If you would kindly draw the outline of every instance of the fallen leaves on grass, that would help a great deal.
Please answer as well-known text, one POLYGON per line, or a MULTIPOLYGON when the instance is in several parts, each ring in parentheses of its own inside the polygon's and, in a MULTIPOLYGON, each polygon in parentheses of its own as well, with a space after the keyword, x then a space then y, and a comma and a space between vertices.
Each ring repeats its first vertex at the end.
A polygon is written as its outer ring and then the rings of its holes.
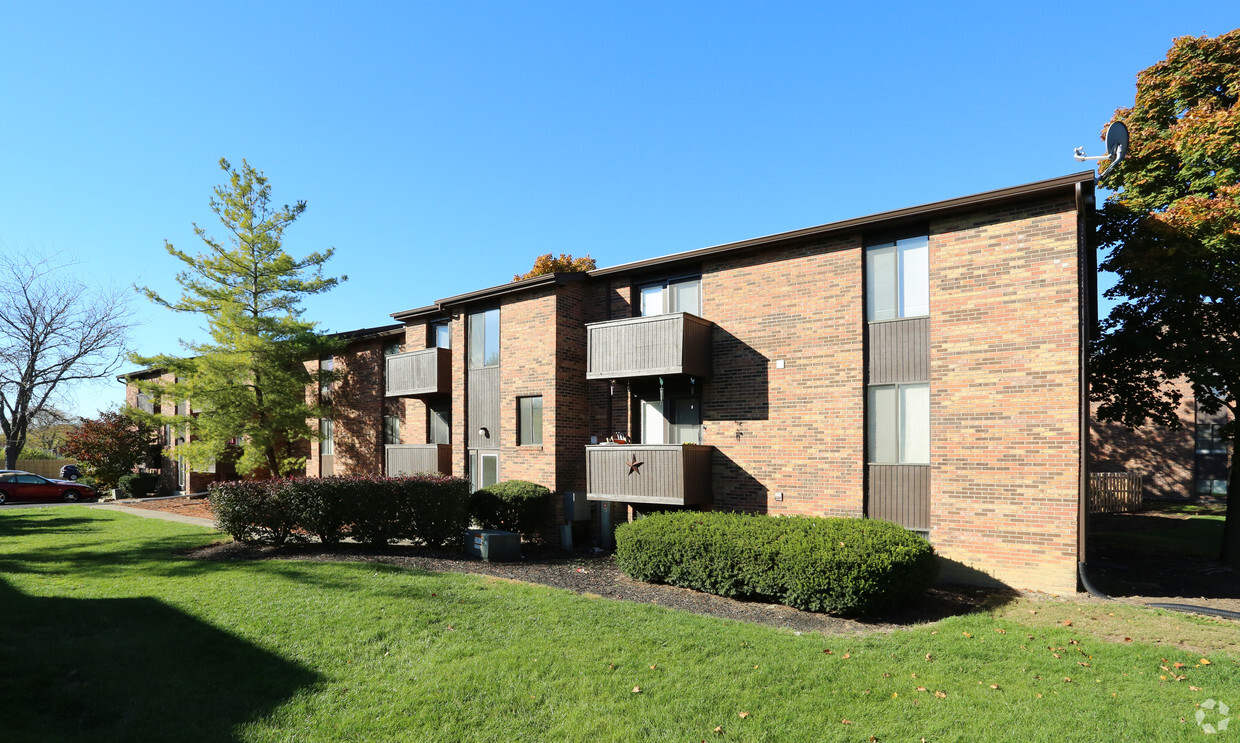
POLYGON ((748 711, 742 711, 738 713, 738 717, 742 719, 747 718, 751 715, 748 711))
POLYGON ((637 694, 641 693, 642 691, 639 685, 632 688, 632 693, 637 694))

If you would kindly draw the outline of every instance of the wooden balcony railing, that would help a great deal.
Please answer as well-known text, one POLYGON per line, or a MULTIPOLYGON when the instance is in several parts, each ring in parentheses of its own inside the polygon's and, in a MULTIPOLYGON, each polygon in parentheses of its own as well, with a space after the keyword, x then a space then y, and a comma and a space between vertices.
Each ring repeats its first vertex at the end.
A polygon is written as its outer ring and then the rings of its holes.
POLYGON ((385 380, 386 396, 413 396, 445 394, 450 390, 450 377, 451 351, 443 348, 430 348, 412 352, 392 355, 385 357, 385 380))
POLYGON ((711 498, 711 474, 713 447, 693 444, 675 445, 599 445, 586 447, 587 494, 589 500, 672 505, 698 505, 709 503, 711 498))
POLYGON ((610 379, 662 375, 684 374, 707 379, 712 373, 711 335, 713 323, 688 313, 675 313, 587 324, 587 379, 610 379))
POLYGON ((422 445, 385 445, 385 474, 390 477, 409 475, 425 472, 436 472, 448 475, 451 471, 451 446, 447 444, 426 444, 422 445))

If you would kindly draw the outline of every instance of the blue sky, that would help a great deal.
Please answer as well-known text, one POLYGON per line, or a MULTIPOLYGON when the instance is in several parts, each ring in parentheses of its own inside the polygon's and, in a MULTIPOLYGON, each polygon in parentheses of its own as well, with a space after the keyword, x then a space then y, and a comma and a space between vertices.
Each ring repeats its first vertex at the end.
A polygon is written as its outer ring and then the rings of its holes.
MULTIPOLYGON (((0 12, 0 139, 4 148, 0 195, 0 249, 72 255, 89 282, 148 285, 175 296, 178 262, 163 251, 163 240, 197 253, 191 222, 223 238, 206 202, 223 178, 218 159, 247 160, 269 176, 277 203, 306 199, 309 209, 285 237, 293 255, 336 247, 328 272, 350 277, 339 289, 306 303, 307 315, 331 331, 386 324, 390 313, 509 280, 542 252, 590 254, 606 266, 1077 172, 1073 146, 1101 154, 1099 132, 1116 107, 1132 103, 1136 72, 1162 58, 1176 35, 1218 35, 1240 24, 1233 2, 1125 3, 1108 19, 1105 4, 1053 3, 869 3, 841 9, 826 3, 591 2, 370 4, 357 9, 340 3, 13 3, 0 12)), ((141 322, 133 347, 145 354, 177 351, 176 339, 202 337, 197 319, 173 315, 134 297, 141 322)), ((119 383, 78 388, 71 405, 87 416, 123 398, 119 383)))

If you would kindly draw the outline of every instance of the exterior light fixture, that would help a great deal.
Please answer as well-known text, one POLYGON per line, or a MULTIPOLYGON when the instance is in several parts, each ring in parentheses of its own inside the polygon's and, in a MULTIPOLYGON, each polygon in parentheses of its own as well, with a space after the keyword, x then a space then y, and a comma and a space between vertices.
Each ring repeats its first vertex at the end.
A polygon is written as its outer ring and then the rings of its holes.
POLYGON ((482 438, 490 438, 489 430, 485 427, 480 427, 478 430, 478 435, 482 438))

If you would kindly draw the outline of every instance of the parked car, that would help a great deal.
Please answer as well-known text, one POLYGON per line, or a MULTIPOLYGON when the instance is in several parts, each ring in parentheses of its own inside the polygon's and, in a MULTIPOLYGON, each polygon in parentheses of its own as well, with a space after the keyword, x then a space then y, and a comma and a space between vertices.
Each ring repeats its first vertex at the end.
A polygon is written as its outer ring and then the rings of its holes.
POLYGON ((81 475, 78 467, 74 464, 66 464, 61 468, 60 477, 61 480, 75 481, 80 479, 81 475))
POLYGON ((29 472, 10 470, 0 470, 0 505, 11 502, 22 501, 40 501, 49 502, 53 501, 74 502, 97 499, 98 495, 93 488, 76 482, 64 480, 51 480, 29 472))

